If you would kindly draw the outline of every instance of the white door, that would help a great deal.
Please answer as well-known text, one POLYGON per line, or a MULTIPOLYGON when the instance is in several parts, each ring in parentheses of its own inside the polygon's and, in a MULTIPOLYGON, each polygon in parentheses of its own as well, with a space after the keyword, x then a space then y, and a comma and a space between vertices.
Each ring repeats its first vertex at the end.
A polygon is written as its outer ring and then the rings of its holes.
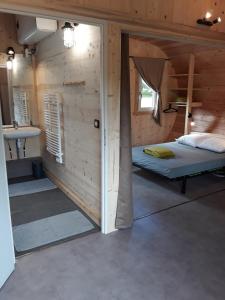
POLYGON ((12 226, 11 221, 9 201, 8 188, 6 170, 5 158, 4 145, 2 130, 1 111, 0 112, 0 289, 13 271, 15 266, 15 258, 13 242, 12 231, 12 226))

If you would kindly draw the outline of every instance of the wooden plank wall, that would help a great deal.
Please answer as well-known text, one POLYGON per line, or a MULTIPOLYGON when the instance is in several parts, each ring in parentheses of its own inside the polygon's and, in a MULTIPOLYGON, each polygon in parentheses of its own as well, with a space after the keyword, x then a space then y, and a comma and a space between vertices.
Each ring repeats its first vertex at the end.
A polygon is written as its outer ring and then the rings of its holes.
MULTIPOLYGON (((154 22, 156 21, 160 22, 168 27, 168 24, 176 24, 192 26, 197 28, 196 21, 198 18, 203 17, 206 11, 208 10, 212 11, 215 17, 219 15, 223 17, 225 9, 225 2, 217 0, 179 0, 181 1, 173 0, 122 0, 116 0, 112 1, 108 0, 103 1, 101 0, 75 0, 59 1, 55 0, 51 1, 37 0, 30 1, 26 0, 1 0, 1 6, 4 7, 14 5, 22 7, 29 7, 35 9, 42 9, 65 12, 92 17, 107 19, 113 21, 132 23, 138 22, 147 25, 148 23, 154 26, 154 22)), ((225 30, 225 22, 218 25, 220 26, 215 26, 212 30, 224 32, 225 30)))
POLYGON ((108 166, 107 170, 108 172, 106 180, 108 179, 107 186, 107 194, 106 198, 108 209, 104 212, 107 214, 105 217, 107 221, 106 227, 106 231, 109 232, 115 230, 115 218, 116 214, 119 183, 120 152, 120 81, 121 59, 121 30, 119 24, 108 24, 107 29, 106 47, 107 51, 107 81, 108 85, 107 96, 107 123, 106 142, 108 147, 107 152, 107 162, 108 166))
MULTIPOLYGON (((195 58, 195 72, 200 74, 194 78, 194 87, 201 89, 194 92, 193 100, 202 102, 202 107, 198 108, 193 108, 192 114, 196 125, 192 127, 192 131, 203 132, 210 132, 224 134, 225 126, 225 84, 224 80, 225 74, 225 64, 224 59, 225 55, 225 51, 220 49, 205 49, 204 51, 194 52, 195 58)), ((184 109, 181 108, 178 114, 171 133, 171 138, 177 137, 183 134, 184 122, 184 109)), ((180 62, 175 67, 178 73, 180 70, 179 65, 184 64, 179 57, 180 62)), ((178 86, 183 87, 184 83, 180 81, 178 86)))
MULTIPOLYGON (((134 146, 152 144, 163 142, 167 141, 174 124, 176 114, 172 113, 169 114, 161 113, 161 126, 155 123, 150 113, 144 113, 135 114, 135 107, 137 99, 137 85, 136 81, 137 77, 137 72, 132 59, 130 59, 130 70, 131 92, 131 110, 132 116, 131 115, 132 128, 132 145, 134 146)), ((147 41, 135 38, 130 38, 130 56, 144 57, 163 58, 167 58, 167 55, 157 46, 153 45, 147 41)), ((167 86, 168 74, 172 74, 174 71, 172 67, 170 62, 166 62, 165 69, 163 77, 161 93, 161 97, 162 101, 163 109, 167 107, 167 98, 168 100, 167 86)))
POLYGON ((193 129, 196 131, 208 132, 212 132, 216 133, 225 134, 225 69, 225 50, 214 50, 202 52, 196 55, 196 66, 197 70, 200 74, 195 81, 195 85, 200 87, 204 90, 199 91, 196 97, 202 101, 203 105, 200 109, 195 109, 193 115, 196 125, 193 129))
POLYGON ((8 47, 13 47, 17 54, 18 53, 22 53, 23 49, 23 46, 19 45, 17 41, 16 24, 15 16, 10 14, 8 14, 0 13, 0 40, 1 38, 0 47, 0 52, 5 53, 8 47))
MULTIPOLYGON (((46 150, 45 141, 43 137, 42 141, 42 154, 45 167, 49 174, 53 175, 60 187, 64 187, 65 192, 75 195, 76 199, 79 198, 79 202, 85 210, 98 224, 100 223, 101 191, 100 173, 101 169, 100 153, 100 129, 94 128, 94 119, 100 119, 100 31, 99 27, 80 24, 76 29, 76 47, 69 49, 65 49, 63 43, 62 32, 61 28, 54 34, 39 43, 37 48, 36 71, 38 100, 40 123, 41 128, 44 129, 43 110, 43 94, 46 92, 60 93, 63 102, 64 136, 64 164, 60 165, 46 150), (83 81, 82 85, 76 84, 83 81)), ((59 22, 59 29, 63 23, 59 22)))

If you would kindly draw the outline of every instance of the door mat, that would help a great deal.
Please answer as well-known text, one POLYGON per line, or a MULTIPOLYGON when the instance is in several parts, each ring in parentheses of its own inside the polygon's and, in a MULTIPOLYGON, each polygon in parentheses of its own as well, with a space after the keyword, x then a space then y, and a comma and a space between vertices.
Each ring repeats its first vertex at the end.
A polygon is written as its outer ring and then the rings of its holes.
POLYGON ((45 246, 46 246, 52 243, 74 237, 92 230, 96 228, 80 211, 76 210, 60 214, 28 223, 16 226, 13 227, 13 232, 14 242, 15 248, 17 252, 25 252, 45 246))

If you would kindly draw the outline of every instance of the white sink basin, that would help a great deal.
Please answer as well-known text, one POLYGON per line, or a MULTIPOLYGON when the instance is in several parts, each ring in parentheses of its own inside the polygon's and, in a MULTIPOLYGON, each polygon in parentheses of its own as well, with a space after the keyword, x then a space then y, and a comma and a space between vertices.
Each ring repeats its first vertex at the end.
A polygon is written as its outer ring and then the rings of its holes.
POLYGON ((41 131, 39 128, 35 127, 28 126, 30 127, 20 127, 17 129, 10 127, 12 128, 3 128, 3 135, 5 139, 20 139, 34 137, 40 135, 41 131))

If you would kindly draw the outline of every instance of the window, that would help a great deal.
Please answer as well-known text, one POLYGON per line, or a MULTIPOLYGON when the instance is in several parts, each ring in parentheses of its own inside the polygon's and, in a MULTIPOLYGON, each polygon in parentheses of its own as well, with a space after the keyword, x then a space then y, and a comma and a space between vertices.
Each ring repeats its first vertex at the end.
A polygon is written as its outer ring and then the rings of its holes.
POLYGON ((151 111, 154 107, 154 104, 158 96, 158 93, 154 91, 151 87, 147 85, 143 79, 139 76, 139 82, 138 101, 138 112, 147 112, 151 111))

